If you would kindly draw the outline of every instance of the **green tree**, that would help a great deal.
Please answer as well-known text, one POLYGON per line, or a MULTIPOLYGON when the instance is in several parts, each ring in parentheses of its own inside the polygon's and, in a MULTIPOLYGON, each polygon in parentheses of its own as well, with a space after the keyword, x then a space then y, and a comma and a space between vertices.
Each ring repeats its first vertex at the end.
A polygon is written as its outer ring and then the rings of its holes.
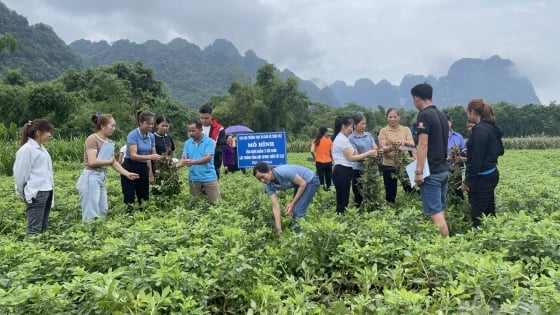
POLYGON ((3 49, 7 48, 12 54, 16 51, 18 44, 16 39, 13 35, 9 33, 4 33, 6 34, 0 35, 0 53, 3 49))

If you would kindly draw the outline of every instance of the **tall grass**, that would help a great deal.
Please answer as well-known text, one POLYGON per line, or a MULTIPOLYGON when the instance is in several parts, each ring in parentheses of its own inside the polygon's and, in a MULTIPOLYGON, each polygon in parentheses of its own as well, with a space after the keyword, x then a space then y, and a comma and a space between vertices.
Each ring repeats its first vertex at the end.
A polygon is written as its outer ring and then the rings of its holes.
POLYGON ((503 138, 504 148, 507 150, 514 150, 531 149, 529 150, 560 149, 560 137, 532 136, 531 137, 513 138, 503 138))

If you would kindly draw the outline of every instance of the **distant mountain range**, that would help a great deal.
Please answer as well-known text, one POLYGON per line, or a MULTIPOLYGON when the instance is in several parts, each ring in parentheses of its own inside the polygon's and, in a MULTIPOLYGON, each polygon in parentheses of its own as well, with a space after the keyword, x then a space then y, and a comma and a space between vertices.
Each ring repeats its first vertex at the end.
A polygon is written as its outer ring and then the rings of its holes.
MULTIPOLYGON (((0 34, 7 32, 12 33, 18 41, 18 50, 12 55, 5 51, 0 52, 0 71, 19 67, 24 75, 35 81, 54 79, 70 67, 80 70, 84 67, 95 67, 119 61, 132 63, 141 60, 145 66, 152 67, 156 78, 166 83, 170 89, 171 96, 193 107, 197 107, 213 95, 227 93, 232 81, 254 82, 258 68, 267 61, 259 57, 250 49, 242 56, 232 43, 224 39, 218 39, 203 49, 179 37, 166 44, 153 40, 140 44, 124 40, 119 40, 111 44, 105 41, 95 42, 80 39, 66 46, 48 25, 40 24, 29 26, 26 18, 9 9, 0 2, 0 34)), ((409 89, 417 83, 428 82, 434 87, 434 103, 441 106, 465 104, 474 97, 481 97, 492 103, 503 101, 518 105, 541 104, 529 79, 520 74, 512 61, 493 56, 486 60, 467 58, 461 59, 452 64, 447 75, 437 78, 431 75, 426 76, 409 74, 404 76, 398 86, 385 80, 375 83, 366 78, 359 79, 352 86, 340 80, 328 85, 319 79, 309 80, 300 80, 300 88, 308 94, 311 100, 333 106, 339 106, 352 102, 368 107, 377 108, 378 104, 387 107, 413 108, 409 89)), ((284 78, 298 75, 285 69, 281 74, 284 78)))

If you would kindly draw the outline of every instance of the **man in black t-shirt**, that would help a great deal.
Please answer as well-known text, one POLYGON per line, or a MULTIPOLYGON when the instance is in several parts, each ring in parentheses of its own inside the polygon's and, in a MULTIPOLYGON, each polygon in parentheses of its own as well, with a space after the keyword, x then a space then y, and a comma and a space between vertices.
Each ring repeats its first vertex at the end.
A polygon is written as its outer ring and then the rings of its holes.
POLYGON ((432 96, 433 90, 431 86, 426 83, 415 85, 411 90, 414 104, 420 112, 417 118, 418 146, 417 151, 417 163, 415 173, 415 182, 420 188, 424 214, 430 217, 433 223, 439 226, 441 235, 445 237, 449 235, 447 224, 445 218, 444 211, 446 199, 448 180, 448 169, 446 160, 447 154, 448 125, 446 116, 432 104, 432 96), (425 178, 422 170, 425 163, 428 163, 430 175, 425 178))

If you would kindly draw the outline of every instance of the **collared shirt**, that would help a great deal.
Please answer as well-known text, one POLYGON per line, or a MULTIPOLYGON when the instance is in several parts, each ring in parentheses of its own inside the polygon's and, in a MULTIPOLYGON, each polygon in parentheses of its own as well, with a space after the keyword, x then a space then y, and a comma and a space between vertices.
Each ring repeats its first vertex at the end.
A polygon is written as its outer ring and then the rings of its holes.
POLYGON ((155 137, 155 143, 156 153, 161 155, 166 154, 168 150, 171 151, 171 155, 175 150, 175 145, 173 140, 172 137, 167 134, 163 135, 159 135, 156 131, 156 133, 153 133, 155 137))
MULTIPOLYGON (((15 187, 17 195, 25 199, 28 203, 32 203, 32 198, 36 198, 38 191, 50 191, 54 189, 54 184, 52 162, 50 155, 43 145, 38 144, 34 139, 29 138, 27 142, 18 149, 13 169, 13 175, 15 183, 15 187)), ((53 202, 54 205, 54 197, 53 202)))
MULTIPOLYGON (((349 136, 349 140, 353 146, 356 151, 360 154, 364 153, 372 149, 375 142, 374 138, 372 136, 369 132, 364 132, 361 136, 353 133, 349 136)), ((352 166, 354 170, 358 170, 365 171, 365 166, 364 161, 354 161, 352 166)))
POLYGON ((353 152, 354 148, 346 135, 341 132, 340 131, 334 140, 332 148, 332 153, 333 165, 339 165, 348 167, 352 167, 352 162, 347 159, 344 154, 344 150, 349 149, 353 152))
MULTIPOLYGON (((130 132, 127 136, 127 140, 126 141, 127 145, 137 145, 137 155, 149 155, 155 146, 155 136, 150 132, 147 133, 147 135, 143 135, 138 127, 130 132)), ((130 152, 127 147, 125 156, 129 157, 131 156, 130 152)), ((142 163, 147 163, 147 161, 136 161, 142 163)))
POLYGON ((452 148, 456 147, 457 148, 458 148, 460 153, 461 152, 466 148, 466 145, 463 136, 451 129, 451 133, 449 135, 448 139, 447 152, 448 156, 450 156, 452 148))
MULTIPOLYGON (((385 145, 392 145, 393 143, 407 139, 412 139, 412 134, 411 129, 405 126, 399 125, 396 129, 390 128, 388 126, 381 129, 379 135, 380 140, 385 139, 385 145)), ((389 166, 395 166, 396 164, 395 155, 396 157, 395 151, 390 151, 392 152, 383 153, 382 165, 389 166)))
POLYGON ((265 185, 266 192, 270 195, 276 194, 276 191, 281 191, 286 190, 292 188, 297 188, 297 186, 294 182, 296 175, 299 175, 305 182, 309 183, 315 178, 315 173, 311 170, 305 167, 300 166, 296 165, 292 165, 286 164, 287 165, 282 165, 272 168, 272 172, 274 175, 276 183, 272 181, 265 185))
POLYGON ((205 135, 202 135, 201 141, 195 144, 194 139, 190 138, 185 142, 182 156, 188 159, 195 160, 200 159, 209 154, 211 155, 210 161, 204 164, 193 165, 189 167, 189 182, 204 183, 211 182, 217 180, 217 175, 214 166, 214 159, 215 143, 212 139, 205 135))

